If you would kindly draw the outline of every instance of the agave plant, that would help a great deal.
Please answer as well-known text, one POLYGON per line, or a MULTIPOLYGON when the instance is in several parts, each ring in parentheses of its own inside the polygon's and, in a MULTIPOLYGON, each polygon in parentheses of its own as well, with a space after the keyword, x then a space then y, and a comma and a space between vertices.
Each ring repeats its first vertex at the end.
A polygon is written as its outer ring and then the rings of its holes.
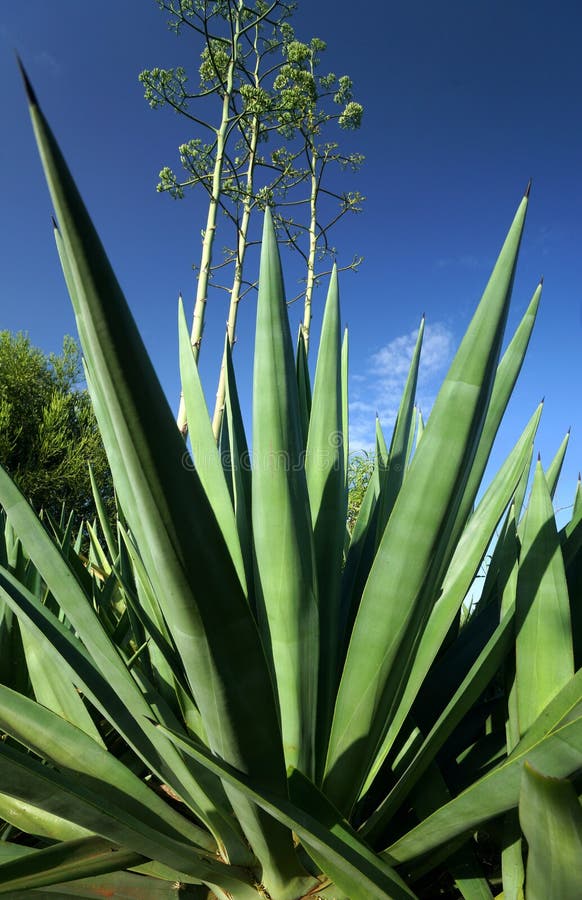
POLYGON ((352 533, 347 532, 347 337, 342 340, 337 276, 329 286, 313 388, 301 340, 294 359, 276 239, 268 210, 264 222, 255 344, 252 455, 248 448, 228 346, 226 412, 217 448, 182 310, 180 314, 180 364, 192 449, 183 442, 114 274, 51 131, 26 80, 32 120, 58 222, 54 233, 84 352, 87 378, 120 503, 117 534, 104 516, 90 526, 88 554, 66 524, 44 525, 5 472, 1 471, 0 636, 14 663, 0 688, 0 817, 0 894, 55 892, 61 896, 193 897, 354 900, 437 896, 444 885, 466 898, 523 896, 525 873, 522 829, 529 843, 527 898, 578 897, 580 816, 575 777, 582 766, 581 582, 582 492, 579 483, 571 521, 558 531, 551 503, 567 440, 545 473, 538 461, 529 502, 522 515, 540 406, 487 489, 479 493, 490 450, 524 358, 541 294, 539 285, 502 357, 501 349, 529 191, 520 203, 484 293, 424 427, 414 405, 424 326, 423 321, 389 447, 378 422, 375 465, 352 533), (487 553, 492 555, 478 604, 469 615, 463 603, 487 553), (559 883, 548 875, 559 865, 559 883))

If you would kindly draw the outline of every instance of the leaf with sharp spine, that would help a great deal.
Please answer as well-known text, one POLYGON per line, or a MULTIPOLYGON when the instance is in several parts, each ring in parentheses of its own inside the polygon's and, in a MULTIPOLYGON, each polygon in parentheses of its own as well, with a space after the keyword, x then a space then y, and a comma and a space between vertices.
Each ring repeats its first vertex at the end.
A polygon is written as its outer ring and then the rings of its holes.
POLYGON ((393 668, 403 642, 410 639, 409 624, 424 613, 418 605, 426 575, 442 536, 443 526, 460 499, 479 441, 489 403, 503 335, 527 203, 525 196, 519 207, 484 294, 442 386, 386 528, 360 603, 337 696, 324 782, 325 791, 343 811, 350 809, 362 786, 377 751, 394 700, 396 677, 393 668))
POLYGON ((264 643, 276 681, 286 762, 310 773, 313 765, 318 669, 319 634, 316 575, 309 500, 304 467, 303 439, 300 426, 297 384, 278 248, 270 211, 267 207, 264 222, 258 294, 253 383, 253 437, 252 518, 256 573, 255 584, 258 614, 264 643))
MULTIPOLYGON (((73 301, 83 350, 88 365, 96 412, 122 508, 136 539, 157 598, 163 597, 167 620, 205 722, 210 742, 221 755, 251 772, 255 770, 275 786, 284 784, 284 765, 277 714, 269 675, 257 629, 221 531, 197 474, 184 464, 184 444, 126 302, 102 246, 58 146, 39 107, 30 85, 26 80, 31 117, 50 192, 60 224, 57 239, 73 301), (246 726, 257 707, 262 711, 252 732, 246 726)), ((290 835, 241 800, 238 816, 265 869, 265 882, 277 882, 279 865, 292 872, 295 858, 290 835)))

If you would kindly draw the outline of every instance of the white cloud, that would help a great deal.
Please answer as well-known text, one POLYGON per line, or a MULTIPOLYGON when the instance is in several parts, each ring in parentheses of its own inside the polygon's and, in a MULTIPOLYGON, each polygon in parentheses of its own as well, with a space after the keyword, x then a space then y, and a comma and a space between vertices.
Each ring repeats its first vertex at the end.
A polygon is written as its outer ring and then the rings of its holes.
MULTIPOLYGON (((355 373, 350 380, 350 446, 354 451, 371 448, 374 442, 375 414, 379 416, 387 442, 396 417, 418 334, 418 329, 406 334, 400 335, 370 355, 365 373, 355 373)), ((435 399, 440 383, 454 353, 454 335, 444 323, 426 324, 422 348, 417 391, 417 402, 421 409, 425 420, 435 399)))

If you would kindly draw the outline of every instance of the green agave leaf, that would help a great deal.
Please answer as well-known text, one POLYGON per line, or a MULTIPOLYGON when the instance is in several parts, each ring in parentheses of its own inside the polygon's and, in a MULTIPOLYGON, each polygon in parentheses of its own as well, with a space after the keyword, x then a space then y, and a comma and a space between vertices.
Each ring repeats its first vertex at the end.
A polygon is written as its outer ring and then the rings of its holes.
MULTIPOLYGON (((103 640, 104 633, 91 627, 84 628, 84 644, 42 604, 8 573, 0 569, 0 597, 4 598, 32 630, 38 641, 42 641, 48 658, 53 658, 55 666, 69 666, 71 679, 96 706, 163 782, 169 784, 205 822, 212 823, 214 831, 219 833, 234 854, 238 841, 242 858, 249 859, 242 842, 214 797, 211 786, 205 785, 206 791, 202 790, 203 781, 199 778, 194 779, 185 762, 168 741, 159 742, 159 735, 150 724, 152 710, 118 655, 103 640), (106 675, 97 667, 85 648, 87 644, 98 652, 104 650, 111 656, 104 668, 106 675)), ((63 560, 29 506, 25 504, 23 510, 29 512, 31 533, 36 529, 45 537, 55 554, 48 557, 51 563, 63 560)), ((198 833, 198 843, 216 852, 217 846, 213 838, 200 829, 198 833)), ((70 581, 68 597, 71 602, 74 598, 74 581, 70 581)), ((87 605, 83 595, 79 604, 87 605)), ((0 468, 0 487, 2 482, 2 472, 0 468)))
POLYGON ((344 433, 344 472, 347 476, 349 452, 349 413, 348 390, 349 345, 348 331, 346 327, 344 331, 341 350, 341 378, 342 400, 342 418, 344 433))
POLYGON ((521 780, 525 761, 556 778, 568 777, 582 766, 582 714, 536 741, 524 747, 518 746, 512 755, 502 764, 479 780, 434 813, 384 851, 382 855, 391 864, 399 864, 442 846, 456 837, 474 830, 487 821, 518 806, 521 780))
POLYGON ((111 573, 111 562, 100 543, 95 526, 87 521, 86 526, 90 541, 89 552, 88 567, 90 572, 94 577, 97 572, 104 577, 111 573))
POLYGON ((376 455, 379 461, 380 471, 384 471, 387 469, 389 458, 389 452, 378 415, 376 415, 376 455))
MULTIPOLYGON (((468 551, 464 538, 470 535, 473 539, 473 551, 481 559, 493 535, 493 527, 489 533, 481 531, 487 543, 480 545, 473 530, 479 517, 472 513, 477 493, 496 434, 521 368, 534 325, 541 295, 541 283, 537 288, 497 368, 489 405, 471 469, 457 507, 453 504, 438 545, 431 570, 423 588, 423 596, 419 603, 420 613, 417 619, 417 630, 422 633, 419 648, 414 646, 414 625, 410 629, 412 647, 408 660, 405 651, 401 652, 400 679, 406 694, 393 718, 384 741, 384 754, 389 750, 418 687, 418 676, 427 673, 427 662, 431 662, 450 634, 461 602, 477 570, 477 559, 469 552, 469 566, 463 566, 468 551), (429 622, 426 621, 426 610, 432 608, 433 597, 438 597, 435 608, 429 614, 429 622)), ((521 479, 515 490, 519 494, 521 484, 527 480, 530 454, 527 465, 523 465, 521 479)), ((486 504, 480 504, 481 515, 486 511, 486 504)), ((541 412, 541 405, 534 417, 537 421, 541 412)))
POLYGON ((249 595, 254 608, 254 592, 251 588, 254 582, 252 537, 251 528, 252 519, 251 506, 252 491, 250 458, 237 389, 230 345, 227 337, 225 341, 225 398, 226 422, 228 433, 228 447, 231 476, 231 487, 237 528, 244 560, 249 595))
POLYGON ((369 575, 354 626, 337 697, 324 782, 325 791, 342 810, 350 810, 379 748, 400 675, 393 670, 411 623, 424 615, 418 605, 426 575, 443 536, 442 530, 459 500, 477 449, 495 375, 527 204, 527 196, 521 203, 484 294, 438 396, 424 434, 401 489, 369 575))
POLYGON ((527 900, 578 900, 582 883, 582 810, 575 789, 568 781, 546 777, 526 763, 522 780, 519 805, 519 817, 528 845, 527 874, 526 879, 527 900))
MULTIPOLYGON (((524 886, 525 874, 523 858, 522 839, 517 810, 512 810, 504 817, 501 856, 502 880, 505 900, 524 900, 524 886)), ((501 606, 502 617, 509 609, 515 609, 519 563, 519 546, 515 513, 515 505, 513 503, 503 537, 500 559, 500 568, 498 583, 502 587, 501 606)), ((520 735, 515 674, 515 651, 505 664, 505 689, 507 700, 506 733, 507 755, 511 754, 519 742, 520 735)))
MULTIPOLYGON (((58 815, 47 812, 19 799, 13 797, 6 793, 0 793, 0 817, 19 830, 32 835, 48 838, 52 840, 70 840, 94 836, 91 831, 67 820, 58 815)), ((0 853, 0 862, 2 857, 0 853)))
POLYGON ((551 463, 546 472, 546 479, 551 498, 553 499, 563 465, 564 460, 570 436, 570 430, 568 430, 559 447, 551 463))
POLYGON ((204 833, 165 803, 122 763, 84 732, 41 705, 0 685, 0 729, 46 760, 58 767, 60 771, 75 772, 79 783, 86 784, 93 790, 98 785, 99 796, 104 807, 120 805, 138 820, 176 840, 188 840, 195 844, 206 837, 204 833))
POLYGON ((501 854, 503 896, 504 900, 525 900, 524 887, 525 873, 523 859, 522 839, 517 810, 511 810, 505 817, 503 825, 503 833, 501 854))
POLYGON ((419 328, 418 334, 393 433, 386 468, 380 474, 380 492, 377 524, 376 547, 379 544, 405 476, 414 416, 414 407, 422 345, 425 327, 425 318, 423 314, 419 328))
POLYGON ((296 372, 301 430, 303 438, 303 446, 307 445, 312 400, 310 376, 309 372, 306 348, 302 327, 300 326, 298 333, 296 352, 296 372))
POLYGON ((21 631, 17 618, 10 607, 0 598, 0 681, 24 692, 29 692, 29 674, 27 666, 21 631))
MULTIPOLYGON (((542 282, 537 287, 523 317, 497 367, 490 400, 478 445, 459 507, 453 517, 455 521, 450 533, 450 547, 454 549, 465 522, 470 515, 489 457, 496 435, 509 401, 523 363, 538 311, 542 289, 542 282)), ((450 555, 447 551, 445 559, 450 555)))
MULTIPOLYGON (((453 850, 446 858, 445 865, 464 900, 492 900, 492 893, 484 876, 482 867, 475 852, 473 841, 468 841, 462 846, 453 850)), ((411 798, 411 802, 415 813, 421 820, 449 801, 451 796, 447 785, 438 766, 433 761, 422 779, 418 784, 411 798)))
POLYGON ((103 896, 126 898, 133 900, 173 900, 177 897, 189 897, 193 900, 202 900, 203 895, 186 894, 180 886, 155 879, 145 879, 139 875, 125 872, 98 876, 94 878, 80 879, 65 884, 61 883, 56 885, 29 891, 15 891, 10 895, 16 900, 54 900, 55 896, 77 900, 102 900, 103 896))
POLYGON ((89 463, 89 472, 92 492, 101 528, 111 559, 114 560, 118 554, 118 546, 114 536, 109 518, 106 512, 100 492, 96 482, 93 470, 89 463))
POLYGON ((28 669, 35 698, 41 704, 59 715, 90 736, 92 740, 104 747, 105 746, 89 712, 67 672, 57 666, 47 666, 46 648, 22 622, 20 627, 28 669))
POLYGON ((254 362, 252 516, 256 571, 257 604, 263 639, 276 678, 286 763, 312 773, 318 677, 319 633, 316 576, 311 521, 302 447, 296 379, 278 247, 270 212, 267 208, 265 215, 261 256, 254 362))
MULTIPOLYGON (((418 410, 418 419, 417 423, 416 434, 415 449, 417 449, 425 429, 425 425, 423 417, 420 408, 418 410)), ((411 453, 409 453, 408 457, 409 463, 411 458, 411 453)))
POLYGON ((26 802, 78 824, 99 836, 122 846, 143 858, 157 859, 173 868, 188 872, 203 881, 219 881, 221 873, 248 884, 248 875, 244 870, 201 856, 204 851, 168 836, 163 830, 150 827, 122 806, 112 802, 110 795, 104 804, 101 798, 102 782, 95 781, 91 790, 88 779, 82 780, 72 774, 54 769, 40 763, 27 754, 19 752, 3 743, 0 746, 0 774, 11 795, 26 802))
MULTIPOLYGON (((379 858, 362 843, 361 839, 319 790, 296 769, 289 773, 289 792, 291 802, 295 804, 296 808, 305 812, 328 830, 331 834, 340 836, 345 843, 368 862, 371 872, 377 869, 379 858)), ((335 863, 311 845, 307 839, 303 837, 303 844, 314 861, 325 874, 333 880, 334 884, 349 896, 350 900, 368 900, 375 886, 372 880, 368 885, 362 877, 355 878, 337 867, 335 863)), ((386 866, 384 873, 387 878, 393 881, 393 889, 399 898, 404 890, 404 896, 413 897, 413 893, 401 878, 390 868, 386 866)), ((364 869, 363 874, 368 874, 364 869)))
MULTIPOLYGON (((31 117, 47 180, 62 232, 58 243, 75 310, 82 346, 88 365, 95 409, 121 504, 140 551, 158 600, 163 597, 166 618, 204 720, 209 739, 216 752, 249 773, 256 772, 275 788, 284 789, 284 768, 277 714, 270 678, 259 635, 224 538, 197 473, 185 464, 183 442, 127 304, 92 223, 57 144, 27 82, 31 117)), ((231 799, 245 833, 263 865, 267 886, 297 868, 290 834, 239 797, 231 799)))
POLYGON ((415 896, 396 873, 363 844, 321 792, 296 770, 290 770, 289 788, 292 798, 296 797, 301 807, 285 796, 274 795, 199 745, 159 725, 162 730, 183 750, 220 777, 234 785, 296 833, 309 851, 325 862, 326 867, 333 869, 339 890, 347 893, 352 900, 369 897, 402 900, 415 896))
POLYGON ((224 474, 207 407, 182 303, 180 299, 179 310, 179 352, 182 387, 188 423, 190 423, 189 433, 193 454, 195 468, 221 530, 239 577, 243 591, 247 597, 246 577, 233 507, 224 474))
POLYGON ((524 519, 517 587, 516 612, 516 679, 519 732, 524 734, 549 702, 574 674, 574 668, 569 597, 559 539, 549 490, 541 465, 538 459, 529 505, 524 519))
POLYGON ((138 552, 126 531, 120 525, 120 533, 134 565, 136 589, 129 582, 117 564, 113 569, 123 591, 127 607, 130 608, 150 640, 148 655, 156 675, 156 681, 163 695, 171 705, 175 705, 175 692, 177 682, 184 691, 189 690, 181 659, 178 655, 160 610, 138 552))
POLYGON ((305 466, 311 513, 318 587, 319 611, 319 691, 317 721, 319 734, 317 744, 319 749, 316 769, 321 775, 337 687, 340 647, 340 620, 338 615, 345 526, 347 511, 346 476, 344 469, 346 435, 342 418, 341 347, 340 315, 337 270, 334 265, 326 302, 316 368, 308 436, 305 466))
POLYGON ((366 781, 364 791, 368 788, 386 758, 401 727, 410 711, 422 684, 439 652, 493 537, 496 528, 515 491, 524 470, 529 464, 534 440, 542 410, 541 404, 533 415, 517 443, 492 481, 463 532, 426 626, 420 638, 413 665, 408 677, 401 701, 375 762, 366 781))
POLYGON ((371 562, 377 512, 377 505, 380 489, 379 459, 376 453, 373 471, 366 489, 351 537, 347 553, 346 562, 342 577, 340 614, 341 618, 340 634, 342 638, 342 661, 346 653, 362 592, 371 562))
POLYGON ((514 639, 514 617, 512 612, 506 615, 479 656, 409 764, 377 811, 373 814, 360 831, 374 844, 381 835, 414 785, 433 761, 446 740, 484 691, 498 671, 511 647, 514 639))
POLYGON ((34 851, 12 861, 0 863, 0 894, 12 894, 16 890, 32 891, 36 888, 85 877, 114 872, 143 862, 143 857, 131 851, 123 850, 117 845, 98 837, 92 837, 60 843, 43 850, 34 851))

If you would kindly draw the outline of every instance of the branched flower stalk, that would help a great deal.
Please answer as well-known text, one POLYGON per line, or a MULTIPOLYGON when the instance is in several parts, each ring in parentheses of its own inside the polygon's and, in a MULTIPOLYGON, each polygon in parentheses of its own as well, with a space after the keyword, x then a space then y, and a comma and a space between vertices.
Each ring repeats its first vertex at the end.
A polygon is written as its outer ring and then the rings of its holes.
MULTIPOLYGON (((200 353, 212 266, 219 208, 224 208, 224 197, 232 193, 240 194, 239 179, 240 161, 230 159, 227 148, 232 137, 244 129, 248 116, 240 111, 237 99, 243 78, 249 77, 245 59, 250 51, 241 52, 241 40, 252 30, 258 35, 262 23, 273 22, 271 16, 279 7, 282 18, 290 14, 290 6, 280 0, 270 3, 256 3, 254 12, 240 0, 216 3, 157 0, 160 7, 171 14, 171 25, 178 34, 186 25, 203 37, 205 42, 200 69, 201 90, 193 94, 186 93, 186 72, 181 68, 170 70, 155 69, 142 72, 139 78, 146 88, 145 95, 153 109, 166 104, 212 133, 212 142, 204 145, 198 138, 180 147, 181 162, 191 175, 186 183, 180 183, 168 166, 161 170, 158 189, 180 198, 186 185, 202 184, 208 192, 209 200, 206 225, 202 233, 202 244, 191 333, 191 341, 196 361, 200 353), (218 125, 213 125, 188 112, 189 102, 206 98, 213 94, 221 99, 221 113, 218 125), (227 36, 210 31, 215 19, 227 24, 227 36)), ((245 245, 251 204, 243 200, 243 219, 239 226, 233 292, 241 282, 244 253, 240 247, 245 245)), ((247 184, 243 196, 251 189, 260 124, 258 116, 254 116, 255 124, 251 123, 248 153, 243 163, 247 165, 247 184)), ((186 435, 188 429, 183 394, 181 394, 177 423, 181 432, 186 435)), ((232 303, 229 318, 229 334, 234 332, 238 294, 232 303)), ((258 59, 256 40, 253 44, 258 59)))
MULTIPOLYGON (((257 284, 243 280, 246 251, 257 243, 250 236, 253 209, 272 206, 280 240, 299 252, 306 266, 305 310, 302 329, 307 348, 313 290, 324 273, 316 273, 316 258, 336 254, 328 244, 328 231, 347 210, 359 210, 360 194, 338 195, 323 185, 324 173, 330 161, 357 169, 361 155, 340 156, 337 143, 317 144, 317 137, 326 123, 338 121, 342 128, 358 127, 362 107, 351 102, 351 79, 316 75, 317 53, 326 44, 315 37, 308 46, 297 41, 288 20, 297 5, 290 2, 255 2, 253 9, 233 0, 217 3, 158 0, 160 7, 171 14, 171 25, 178 33, 187 25, 203 38, 200 91, 187 93, 184 69, 144 71, 140 76, 152 107, 167 105, 213 134, 210 144, 197 137, 180 147, 180 160, 189 177, 181 182, 167 166, 161 171, 158 189, 178 199, 184 196, 185 188, 200 184, 209 194, 208 220, 204 231, 191 336, 196 362, 200 353, 209 288, 223 289, 231 293, 226 330, 230 348, 235 344, 238 307, 243 295, 257 284), (220 263, 212 262, 220 209, 235 228, 234 246, 220 263), (214 126, 188 111, 191 100, 205 101, 213 95, 221 97, 220 123, 214 126), (294 139, 293 148, 275 147, 267 157, 259 153, 259 143, 281 136, 294 139), (322 196, 339 201, 340 208, 325 225, 320 221, 322 196), (213 281, 213 274, 230 263, 235 269, 230 287, 213 281), (337 114, 324 113, 322 103, 330 97, 342 108, 337 114), (290 210, 301 210, 300 222, 290 216, 290 210), (308 249, 301 247, 307 235, 308 249)), ((218 440, 225 402, 225 360, 223 355, 215 402, 212 430, 218 440)), ((178 427, 186 436, 187 422, 182 395, 178 417, 178 427)), ((356 268, 362 259, 356 257, 347 268, 356 268)))

